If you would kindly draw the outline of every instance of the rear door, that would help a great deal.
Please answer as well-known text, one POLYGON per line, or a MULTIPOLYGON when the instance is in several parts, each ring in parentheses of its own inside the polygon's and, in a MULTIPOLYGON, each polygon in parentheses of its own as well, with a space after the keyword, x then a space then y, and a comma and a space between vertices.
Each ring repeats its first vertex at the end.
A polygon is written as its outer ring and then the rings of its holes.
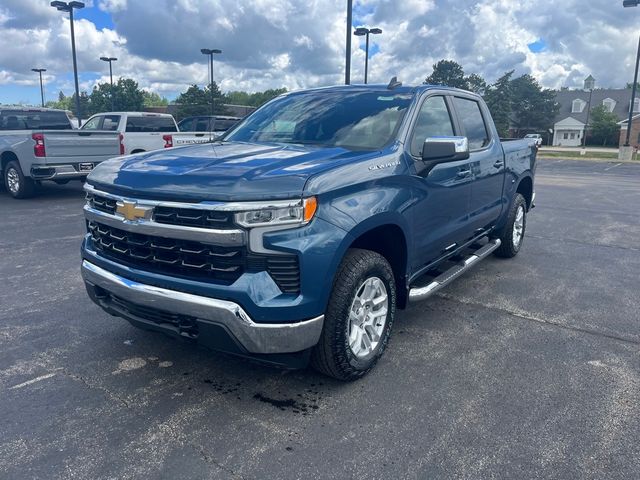
POLYGON ((502 207, 502 197, 505 168, 504 155, 500 142, 489 123, 490 115, 482 103, 476 97, 457 94, 452 98, 460 127, 464 135, 468 138, 470 151, 470 165, 473 177, 473 181, 469 211, 470 215, 469 224, 475 232, 493 225, 500 215, 502 207))
POLYGON ((472 232, 469 226, 468 210, 471 197, 472 174, 469 159, 439 164, 427 171, 421 157, 425 139, 431 137, 449 137, 461 134, 453 119, 451 112, 452 106, 448 96, 437 94, 426 98, 420 108, 414 124, 413 131, 409 138, 409 152, 416 168, 417 192, 418 198, 413 207, 414 247, 417 262, 413 267, 419 267, 436 259, 466 239, 472 232))

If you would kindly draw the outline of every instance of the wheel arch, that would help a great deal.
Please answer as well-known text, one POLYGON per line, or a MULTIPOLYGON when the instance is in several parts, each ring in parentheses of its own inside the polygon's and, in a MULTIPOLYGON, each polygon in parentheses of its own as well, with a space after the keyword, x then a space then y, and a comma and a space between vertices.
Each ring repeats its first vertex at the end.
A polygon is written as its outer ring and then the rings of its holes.
POLYGON ((531 209, 533 200, 533 179, 530 175, 526 174, 519 180, 515 193, 520 193, 525 199, 527 206, 527 210, 531 209))
POLYGON ((396 283, 397 295, 398 300, 397 305, 400 308, 405 308, 407 304, 407 276, 408 254, 409 249, 407 241, 408 236, 403 228, 397 223, 383 223, 369 228, 365 228, 351 235, 353 239, 344 251, 343 256, 350 248, 356 248, 373 251, 383 256, 389 263, 393 271, 396 283))

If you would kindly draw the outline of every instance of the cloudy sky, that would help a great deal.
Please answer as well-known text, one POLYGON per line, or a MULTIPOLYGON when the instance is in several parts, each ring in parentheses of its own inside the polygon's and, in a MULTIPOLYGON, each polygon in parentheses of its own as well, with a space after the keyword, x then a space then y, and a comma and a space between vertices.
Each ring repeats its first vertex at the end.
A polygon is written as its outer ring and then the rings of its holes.
MULTIPOLYGON (((224 54, 216 56, 215 77, 224 90, 254 91, 285 86, 290 89, 341 83, 344 77, 345 18, 346 0, 87 0, 85 8, 77 13, 76 32, 81 89, 89 91, 97 82, 108 81, 108 67, 99 56, 115 56, 114 75, 135 78, 142 87, 173 99, 190 84, 207 84, 207 65, 200 48, 220 48, 224 54)), ((370 64, 370 82, 386 82, 395 74, 406 84, 419 83, 431 72, 433 63, 442 58, 453 59, 462 64, 468 73, 477 72, 491 82, 507 70, 534 74, 545 87, 580 86, 583 78, 592 73, 601 87, 622 87, 632 79, 640 20, 640 8, 624 9, 620 0, 355 0, 354 26, 382 27, 383 35, 373 37, 370 64)), ((46 68, 46 96, 52 100, 59 90, 71 95, 73 88, 68 16, 49 6, 49 0, 1 0, 0 5, 0 103, 39 103, 38 78, 30 68, 46 68)), ((353 44, 352 80, 362 81, 365 45, 356 37, 353 44)))

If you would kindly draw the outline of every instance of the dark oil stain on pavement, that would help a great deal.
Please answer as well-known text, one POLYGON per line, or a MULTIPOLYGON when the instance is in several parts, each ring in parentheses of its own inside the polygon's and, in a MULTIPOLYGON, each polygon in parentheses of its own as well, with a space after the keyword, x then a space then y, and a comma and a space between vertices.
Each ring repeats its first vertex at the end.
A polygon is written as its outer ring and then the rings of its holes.
POLYGON ((290 410, 294 413, 301 413, 302 415, 306 415, 315 410, 318 410, 317 399, 304 399, 311 403, 307 403, 291 398, 287 399, 277 399, 271 398, 261 393, 255 393, 253 398, 261 402, 269 404, 277 408, 282 411, 290 410))

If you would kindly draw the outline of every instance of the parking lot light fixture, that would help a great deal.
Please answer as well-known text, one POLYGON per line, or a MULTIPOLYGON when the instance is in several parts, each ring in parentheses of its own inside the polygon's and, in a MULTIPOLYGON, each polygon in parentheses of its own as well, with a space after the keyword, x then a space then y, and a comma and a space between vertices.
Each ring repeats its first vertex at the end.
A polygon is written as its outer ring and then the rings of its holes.
POLYGON ((42 73, 47 71, 44 69, 32 68, 31 70, 34 72, 39 73, 40 86, 41 96, 41 104, 43 108, 45 106, 44 97, 43 82, 42 73))
POLYGON ((211 115, 214 116, 214 101, 215 103, 213 88, 213 83, 214 79, 213 72, 213 56, 216 54, 221 54, 223 50, 217 49, 210 49, 202 48, 201 53, 209 56, 210 63, 209 76, 210 93, 211 111, 211 115))
POLYGON ((382 34, 382 30, 379 28, 371 28, 371 29, 363 27, 359 27, 354 31, 354 35, 359 36, 366 36, 366 46, 365 51, 366 55, 365 58, 365 62, 364 83, 367 84, 368 82, 368 70, 369 48, 369 35, 371 34, 375 35, 382 34))
POLYGON ((113 83, 112 66, 112 62, 119 60, 115 57, 108 57, 104 56, 99 58, 102 61, 104 61, 109 63, 110 82, 110 88, 111 106, 111 110, 114 111, 114 96, 113 83))
POLYGON ((73 13, 74 9, 82 9, 86 5, 82 2, 75 1, 69 2, 57 1, 53 1, 49 4, 59 11, 69 13, 71 34, 72 53, 74 74, 76 105, 76 112, 78 120, 78 127, 81 127, 82 116, 81 112, 77 64, 75 42, 74 22, 73 13))

